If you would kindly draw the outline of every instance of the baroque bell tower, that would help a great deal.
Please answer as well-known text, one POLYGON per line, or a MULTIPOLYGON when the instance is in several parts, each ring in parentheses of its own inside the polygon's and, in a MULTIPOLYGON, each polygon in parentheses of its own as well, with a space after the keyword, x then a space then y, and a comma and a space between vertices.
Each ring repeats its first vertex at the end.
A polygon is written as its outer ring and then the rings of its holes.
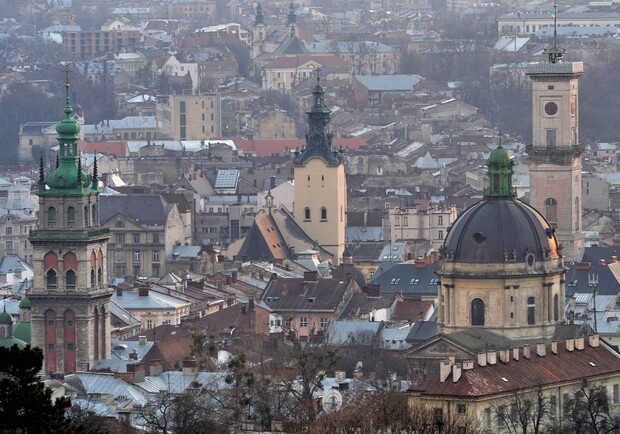
POLYGON ((564 62, 564 50, 557 47, 556 40, 556 28, 554 24, 554 39, 553 46, 545 50, 548 57, 547 61, 530 65, 526 71, 532 82, 532 113, 533 119, 532 142, 527 148, 530 159, 530 185, 531 205, 542 212, 555 229, 557 237, 562 246, 562 254, 568 261, 579 261, 583 258, 585 236, 582 230, 581 171, 581 155, 584 148, 579 142, 579 127, 578 81, 584 70, 582 62, 564 62))
POLYGON ((313 105, 307 113, 308 131, 306 135, 306 146, 301 150, 296 152, 293 162, 294 166, 295 197, 294 210, 295 219, 305 232, 323 248, 334 255, 332 260, 337 266, 342 259, 345 247, 345 238, 347 195, 343 150, 332 149, 332 135, 329 131, 330 113, 324 102, 324 91, 317 77, 317 84, 313 90, 313 105))
POLYGON ((44 369, 47 375, 56 372, 68 373, 89 370, 96 360, 110 357, 110 316, 109 299, 113 291, 107 287, 107 243, 109 231, 99 225, 99 197, 96 161, 92 175, 82 170, 77 145, 80 126, 73 118, 69 93, 68 70, 67 70, 65 118, 56 126, 60 148, 56 168, 45 176, 42 159, 38 186, 39 206, 38 229, 31 232, 30 241, 33 246, 34 284, 29 297, 31 304, 32 345, 42 349, 44 356, 44 369))

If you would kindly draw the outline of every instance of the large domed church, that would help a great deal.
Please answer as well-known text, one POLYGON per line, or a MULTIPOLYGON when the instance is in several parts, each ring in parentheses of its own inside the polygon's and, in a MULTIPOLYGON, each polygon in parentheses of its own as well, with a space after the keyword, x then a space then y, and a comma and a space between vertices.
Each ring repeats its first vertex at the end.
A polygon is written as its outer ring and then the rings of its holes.
POLYGON ((515 189, 512 185, 513 161, 509 153, 502 145, 500 140, 498 147, 491 154, 488 161, 489 186, 485 189, 484 198, 465 211, 451 227, 441 251, 443 259, 436 272, 440 278, 438 294, 438 326, 446 334, 473 328, 481 328, 498 333, 510 339, 547 338, 554 333, 555 325, 563 321, 564 277, 566 270, 563 263, 554 229, 540 212, 517 199, 515 189))

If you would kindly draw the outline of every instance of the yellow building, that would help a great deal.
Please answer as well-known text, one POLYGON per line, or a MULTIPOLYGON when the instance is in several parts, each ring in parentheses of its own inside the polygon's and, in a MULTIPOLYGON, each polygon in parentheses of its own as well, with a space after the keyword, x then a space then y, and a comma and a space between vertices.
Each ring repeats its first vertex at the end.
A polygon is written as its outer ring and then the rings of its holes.
POLYGON ((221 122, 220 99, 219 94, 185 95, 174 95, 158 96, 156 109, 157 117, 157 126, 160 137, 165 137, 174 140, 204 140, 213 138, 221 135, 221 122))
POLYGON ((334 264, 340 264, 345 247, 345 238, 347 195, 343 152, 332 148, 332 134, 328 132, 331 111, 324 105, 324 91, 318 82, 313 91, 314 101, 313 105, 307 113, 309 130, 306 134, 306 147, 295 153, 294 162, 295 200, 294 209, 295 220, 301 227, 319 246, 332 254, 334 264))

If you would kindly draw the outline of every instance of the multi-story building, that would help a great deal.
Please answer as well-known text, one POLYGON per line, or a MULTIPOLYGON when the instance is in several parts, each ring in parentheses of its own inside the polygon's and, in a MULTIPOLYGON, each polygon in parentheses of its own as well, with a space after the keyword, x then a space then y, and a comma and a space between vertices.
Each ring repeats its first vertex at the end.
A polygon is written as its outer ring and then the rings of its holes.
POLYGON ((191 232, 183 220, 176 204, 169 204, 160 195, 144 194, 135 194, 131 195, 118 195, 102 196, 101 203, 101 221, 103 226, 110 230, 110 239, 108 269, 110 276, 123 277, 130 275, 136 277, 157 277, 162 276, 167 272, 166 265, 166 259, 170 259, 175 245, 189 245, 191 241, 191 232))
POLYGON ((37 230, 30 232, 30 241, 33 247, 34 283, 29 297, 32 308, 31 322, 32 332, 32 346, 42 349, 44 357, 43 369, 46 373, 88 371, 97 359, 110 358, 110 313, 109 300, 112 292, 107 285, 107 252, 108 230, 99 224, 99 196, 96 164, 92 175, 82 171, 77 146, 80 126, 72 117, 68 82, 65 111, 66 116, 56 127, 59 144, 59 166, 45 176, 42 165, 38 186, 39 204, 40 210, 37 230))
POLYGON ((220 99, 219 94, 190 95, 164 95, 158 97, 156 109, 157 117, 157 127, 160 136, 176 140, 202 140, 220 136, 221 132, 221 122, 220 99))
POLYGON ((28 238, 31 231, 37 227, 37 216, 38 202, 31 197, 30 187, 31 179, 24 177, 19 177, 14 182, 14 186, 8 189, 6 197, 0 197, 0 257, 8 255, 17 255, 28 263, 32 265, 33 257, 33 248, 28 238))
POLYGON ((324 75, 333 72, 340 72, 346 76, 350 76, 351 70, 351 64, 339 56, 332 54, 303 54, 296 56, 284 56, 278 57, 267 63, 264 68, 263 88, 268 90, 289 91, 296 85, 305 80, 316 76, 319 68, 324 75))
POLYGON ((81 31, 68 31, 63 36, 63 51, 69 58, 75 60, 86 59, 90 59, 112 53, 130 52, 139 46, 140 40, 140 30, 101 30, 81 31))
POLYGON ((430 201, 420 201, 414 208, 400 207, 390 208, 385 222, 389 232, 384 239, 390 239, 391 242, 409 240, 422 240, 430 242, 430 247, 437 251, 442 245, 450 227, 457 217, 457 211, 455 205, 445 206, 430 203, 430 201))
MULTIPOLYGON (((498 17, 497 21, 498 31, 499 35, 533 35, 542 28, 550 27, 554 27, 554 19, 553 14, 546 12, 514 12, 498 17)), ((568 12, 558 13, 556 17, 558 27, 570 26, 573 27, 601 27, 620 26, 620 14, 616 12, 599 12, 590 11, 586 12, 568 12)))

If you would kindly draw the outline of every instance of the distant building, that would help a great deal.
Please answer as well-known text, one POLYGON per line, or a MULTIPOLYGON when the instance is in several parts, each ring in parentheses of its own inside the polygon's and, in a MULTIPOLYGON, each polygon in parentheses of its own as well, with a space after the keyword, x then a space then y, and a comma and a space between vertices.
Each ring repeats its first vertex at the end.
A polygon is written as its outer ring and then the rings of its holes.
POLYGON ((220 99, 219 94, 191 95, 172 95, 158 96, 156 109, 157 115, 157 126, 159 136, 175 140, 204 140, 213 138, 221 135, 221 122, 220 99))

